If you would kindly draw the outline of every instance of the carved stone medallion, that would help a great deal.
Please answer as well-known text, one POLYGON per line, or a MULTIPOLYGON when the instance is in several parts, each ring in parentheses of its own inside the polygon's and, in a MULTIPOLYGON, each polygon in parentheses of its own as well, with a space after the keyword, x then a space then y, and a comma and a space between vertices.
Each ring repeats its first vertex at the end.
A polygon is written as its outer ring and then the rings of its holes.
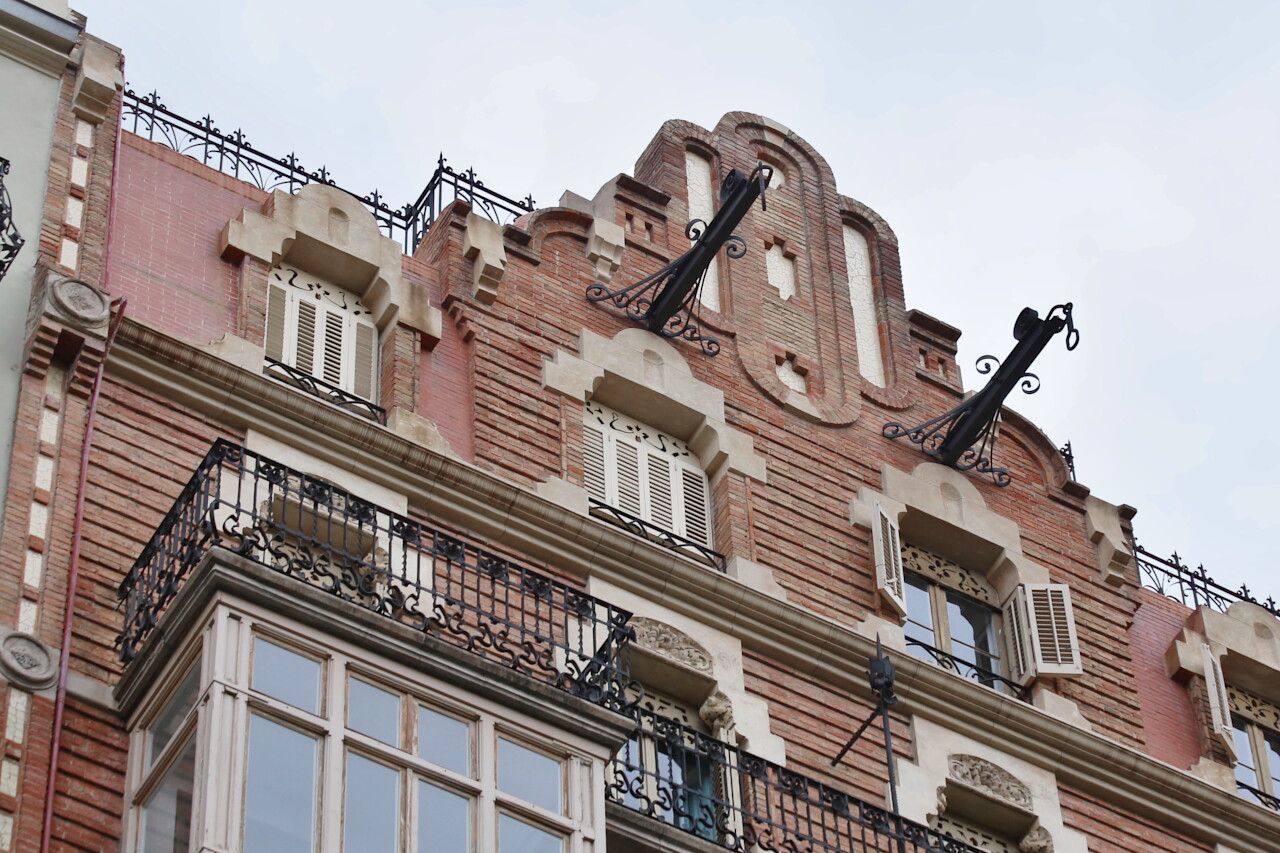
POLYGON ((57 677, 57 667, 52 652, 34 636, 22 632, 8 631, 0 639, 0 669, 9 681, 31 690, 40 690, 53 685, 57 677))

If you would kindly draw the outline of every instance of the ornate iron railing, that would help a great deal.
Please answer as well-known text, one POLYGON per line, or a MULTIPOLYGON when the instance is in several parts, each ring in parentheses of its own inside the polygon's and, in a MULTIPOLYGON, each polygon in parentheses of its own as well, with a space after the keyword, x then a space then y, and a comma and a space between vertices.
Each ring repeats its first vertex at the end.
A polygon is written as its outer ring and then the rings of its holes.
POLYGON ((906 645, 910 648, 918 648, 941 667, 964 677, 978 682, 986 686, 1024 701, 1028 701, 1028 695, 1025 687, 994 672, 915 639, 907 638, 906 645))
POLYGON ((424 524, 369 503, 321 479, 297 471, 220 439, 210 450, 117 590, 124 607, 124 628, 117 642, 123 662, 133 659, 208 548, 221 546, 378 614, 615 710, 629 709, 630 613, 424 524))
POLYGON ((590 511, 592 515, 603 519, 676 552, 705 563, 722 572, 727 571, 727 563, 724 555, 692 540, 661 527, 623 510, 605 503, 593 497, 589 497, 590 511))
POLYGON ((1134 552, 1142 585, 1194 609, 1204 605, 1223 612, 1236 601, 1248 601, 1264 607, 1274 615, 1280 618, 1280 607, 1272 596, 1263 601, 1256 600, 1245 585, 1234 591, 1215 582, 1201 565, 1194 569, 1183 563, 1176 552, 1169 558, 1158 557, 1134 542, 1134 552))
POLYGON ((331 383, 268 356, 265 360, 264 374, 295 386, 308 393, 348 410, 369 418, 384 426, 388 423, 386 410, 331 383))
POLYGON ((531 195, 522 200, 513 199, 486 187, 471 169, 459 173, 448 165, 442 154, 428 183, 413 203, 396 208, 387 204, 377 190, 363 196, 339 186, 324 166, 309 171, 292 152, 282 159, 253 148, 241 129, 223 133, 209 115, 194 121, 167 109, 155 91, 142 96, 127 87, 123 97, 121 118, 124 129, 196 159, 210 167, 268 191, 283 189, 291 193, 310 183, 322 183, 343 189, 368 207, 386 235, 403 241, 405 254, 412 254, 439 213, 453 200, 466 200, 477 213, 504 225, 535 208, 531 195))
POLYGON ((1280 811, 1280 798, 1275 797, 1264 792, 1237 779, 1237 789, 1246 797, 1254 800, 1265 807, 1275 811, 1280 811))
POLYGON ((0 280, 4 277, 25 242, 13 221, 13 210, 9 193, 4 183, 4 178, 9 174, 10 164, 8 159, 0 157, 0 280))
POLYGON ((888 853, 977 853, 977 849, 815 780, 758 757, 646 709, 636 709, 637 731, 610 764, 606 793, 612 801, 738 853, 760 850, 794 853, 858 853, 881 851, 888 853))

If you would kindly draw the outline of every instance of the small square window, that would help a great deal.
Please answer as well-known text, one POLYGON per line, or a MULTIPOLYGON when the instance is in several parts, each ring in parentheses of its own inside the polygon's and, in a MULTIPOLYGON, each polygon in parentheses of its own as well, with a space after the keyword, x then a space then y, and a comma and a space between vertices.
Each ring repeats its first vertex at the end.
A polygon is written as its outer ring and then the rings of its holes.
POLYGON ((348 712, 348 727, 354 730, 375 738, 391 746, 400 746, 400 696, 352 676, 349 681, 348 712))
POLYGON ((470 850, 471 824, 471 799, 421 780, 418 785, 418 853, 466 853, 470 850))
POLYGON ((499 818, 498 845, 498 853, 562 853, 564 846, 564 839, 560 836, 551 833, 503 813, 499 818))
POLYGON ((199 666, 197 665, 185 676, 177 689, 155 719, 150 728, 149 761, 155 761, 180 728, 198 699, 199 683, 199 666))
POLYGON ((471 759, 471 726, 467 723, 446 715, 424 706, 419 706, 418 733, 418 753, 423 759, 460 774, 472 776, 471 759))
POLYGON ((321 663, 258 637, 254 642, 252 688, 312 714, 320 713, 320 691, 322 671, 321 663))
POLYGON ((504 738, 498 740, 498 782, 499 790, 530 803, 558 813, 562 810, 562 762, 504 738))

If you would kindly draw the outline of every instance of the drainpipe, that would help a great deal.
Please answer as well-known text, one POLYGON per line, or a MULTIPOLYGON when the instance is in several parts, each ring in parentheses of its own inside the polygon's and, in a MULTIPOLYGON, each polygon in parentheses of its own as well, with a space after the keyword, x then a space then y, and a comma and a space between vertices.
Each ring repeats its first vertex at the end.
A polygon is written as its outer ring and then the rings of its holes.
MULTIPOLYGON (((62 729, 66 701, 74 611, 77 590, 89 456, 94 432, 98 399, 109 353, 124 316, 127 299, 123 297, 113 302, 114 311, 90 394, 80 459, 64 615, 47 788, 45 797, 40 853, 49 853, 50 849, 62 729)), ((108 206, 108 221, 104 244, 102 286, 109 294, 110 261, 116 210, 116 189, 120 161, 122 121, 118 115, 108 206)), ((68 376, 74 378, 74 364, 68 376)), ((120 64, 123 73, 124 61, 122 54, 120 64)))

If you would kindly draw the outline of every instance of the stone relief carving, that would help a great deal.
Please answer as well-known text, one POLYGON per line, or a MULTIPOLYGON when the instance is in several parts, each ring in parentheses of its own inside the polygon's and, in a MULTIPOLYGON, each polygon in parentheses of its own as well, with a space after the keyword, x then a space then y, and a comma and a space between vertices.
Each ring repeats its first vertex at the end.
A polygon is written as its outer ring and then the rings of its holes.
POLYGON ((630 621, 636 632, 636 644, 678 663, 708 674, 712 673, 712 661, 710 655, 694 640, 686 634, 662 622, 637 616, 630 621))
POLYGON ((26 633, 10 631, 3 634, 0 640, 0 671, 11 681, 27 689, 37 690, 52 686, 57 678, 56 662, 50 649, 34 637, 26 633))
POLYGON ((708 726, 714 734, 728 729, 732 729, 734 725, 733 711, 729 698, 721 691, 717 689, 707 698, 699 710, 699 715, 708 726))
POLYGON ((951 755, 949 762, 949 777, 989 795, 994 798, 1027 810, 1032 809, 1032 800, 1030 790, 1014 776, 991 762, 971 755, 951 755))
POLYGON ((953 589, 991 605, 995 606, 996 602, 994 592, 981 576, 967 570, 956 563, 918 546, 903 542, 902 555, 904 568, 935 581, 941 585, 953 589))
POLYGON ((1228 685, 1229 706, 1232 712, 1273 730, 1280 731, 1280 708, 1239 688, 1228 685))
POLYGON ((1052 839, 1047 830, 1040 826, 1036 826, 1026 834, 1019 843, 1019 850, 1023 853, 1053 853, 1054 848, 1052 839))

